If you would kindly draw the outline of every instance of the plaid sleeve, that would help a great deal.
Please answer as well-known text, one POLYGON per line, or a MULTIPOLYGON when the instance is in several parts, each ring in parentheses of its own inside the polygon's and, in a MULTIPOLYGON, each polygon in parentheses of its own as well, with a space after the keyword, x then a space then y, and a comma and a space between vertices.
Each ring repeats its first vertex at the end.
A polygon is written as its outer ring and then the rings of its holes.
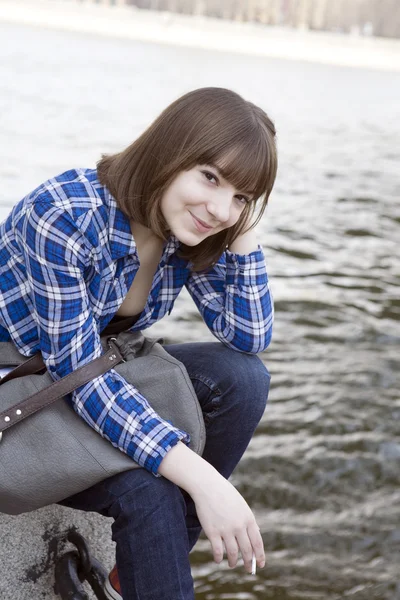
POLYGON ((268 279, 263 251, 259 245, 259 249, 247 255, 236 254, 227 250, 214 267, 203 273, 192 272, 186 283, 187 288, 211 332, 222 342, 233 349, 243 352, 255 354, 261 352, 270 344, 274 312, 272 296, 268 284, 268 279))
MULTIPOLYGON (((87 241, 66 211, 62 211, 51 202, 34 202, 25 220, 24 231, 27 273, 34 317, 37 324, 42 354, 50 374, 56 380, 68 374, 102 354, 102 349, 94 317, 91 309, 84 274, 90 263, 91 249, 87 247, 87 241)), ((74 409, 91 427, 140 465, 155 474, 165 454, 180 440, 189 443, 189 436, 159 417, 135 387, 129 384, 114 370, 110 371, 76 390, 72 395, 74 409)))

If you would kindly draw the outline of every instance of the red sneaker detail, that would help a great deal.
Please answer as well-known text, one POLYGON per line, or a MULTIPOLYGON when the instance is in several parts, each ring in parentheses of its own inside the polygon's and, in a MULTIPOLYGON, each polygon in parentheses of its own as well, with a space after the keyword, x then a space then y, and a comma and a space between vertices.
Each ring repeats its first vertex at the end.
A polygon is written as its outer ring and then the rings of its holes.
POLYGON ((121 589, 118 575, 117 566, 115 565, 111 571, 105 583, 104 590, 105 596, 111 600, 123 600, 121 593, 121 589))

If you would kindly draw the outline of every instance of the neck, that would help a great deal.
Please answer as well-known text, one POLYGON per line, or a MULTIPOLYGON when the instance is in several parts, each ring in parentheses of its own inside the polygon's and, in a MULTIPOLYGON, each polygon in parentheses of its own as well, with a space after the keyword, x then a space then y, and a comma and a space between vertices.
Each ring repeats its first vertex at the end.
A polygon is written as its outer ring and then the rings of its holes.
POLYGON ((155 235, 152 230, 137 222, 131 220, 130 225, 132 234, 137 244, 142 244, 148 242, 162 241, 160 240, 162 239, 155 235))

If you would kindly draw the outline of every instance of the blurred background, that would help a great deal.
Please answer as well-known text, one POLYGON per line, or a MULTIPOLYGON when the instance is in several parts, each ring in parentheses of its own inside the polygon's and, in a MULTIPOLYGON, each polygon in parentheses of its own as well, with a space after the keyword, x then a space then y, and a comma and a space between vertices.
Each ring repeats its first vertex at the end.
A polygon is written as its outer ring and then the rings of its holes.
POLYGON ((92 0, 96 3, 116 5, 127 5, 145 9, 155 10, 194 15, 203 15, 231 20, 256 22, 271 25, 285 25, 293 27, 303 27, 316 30, 347 32, 381 36, 400 37, 400 13, 397 0, 338 0, 334 2, 327 0, 92 0))
MULTIPOLYGON (((273 375, 269 404, 261 425, 232 480, 256 512, 267 551, 267 566, 255 577, 212 563, 208 542, 202 538, 191 556, 198 600, 344 600, 400 600, 400 358, 400 248, 400 41, 400 6, 398 0, 159 0, 84 2, 72 0, 0 0, 0 219, 5 218, 13 204, 44 180, 70 167, 93 167, 101 154, 120 150, 138 136, 168 103, 189 90, 204 86, 229 87, 266 110, 277 125, 280 171, 260 230, 277 311, 272 346, 260 356, 273 375)), ((96 555, 110 568, 114 561, 109 520, 52 507, 17 519, 1 516, 0 597, 53 599, 53 561, 60 549, 56 537, 72 523, 91 540, 96 555)), ((172 313, 148 332, 174 342, 212 339, 188 295, 181 294, 172 313)))

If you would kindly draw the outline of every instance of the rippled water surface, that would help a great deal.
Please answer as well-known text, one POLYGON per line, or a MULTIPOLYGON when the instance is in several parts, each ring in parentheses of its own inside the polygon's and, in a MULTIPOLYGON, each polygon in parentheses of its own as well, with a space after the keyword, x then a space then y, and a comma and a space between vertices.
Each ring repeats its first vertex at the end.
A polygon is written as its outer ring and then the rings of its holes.
MULTIPOLYGON (((267 549, 268 564, 256 579, 238 570, 218 567, 211 562, 208 542, 202 539, 192 556, 198 599, 353 600, 398 600, 400 596, 400 401, 399 397, 400 285, 400 74, 396 74, 181 49, 0 24, 0 218, 21 197, 46 178, 72 166, 92 166, 102 152, 116 151, 131 141, 169 101, 192 88, 208 85, 229 86, 265 108, 275 120, 279 135, 280 173, 263 226, 263 238, 276 305, 276 322, 272 345, 262 356, 272 375, 270 402, 260 427, 233 480, 257 513, 267 549)), ((175 341, 211 339, 189 297, 181 296, 172 315, 151 330, 175 341)))

